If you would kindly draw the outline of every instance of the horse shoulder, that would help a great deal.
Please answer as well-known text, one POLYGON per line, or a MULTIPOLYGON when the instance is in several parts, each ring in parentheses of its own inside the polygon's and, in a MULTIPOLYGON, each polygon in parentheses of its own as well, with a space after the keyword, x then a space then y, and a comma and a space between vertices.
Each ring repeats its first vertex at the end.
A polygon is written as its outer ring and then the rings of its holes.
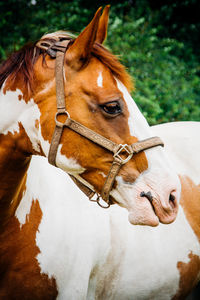
MULTIPOLYGON (((48 164, 45 159, 38 157, 33 157, 28 171, 27 182, 27 193, 31 193, 34 199, 38 198, 42 216, 36 236, 36 244, 39 250, 36 258, 41 270, 41 274, 48 274, 49 278, 55 278, 58 291, 61 299, 66 299, 86 297, 88 292, 96 291, 98 284, 97 277, 104 281, 104 275, 108 273, 106 262, 110 261, 112 255, 110 253, 112 247, 109 212, 100 208, 94 203, 89 202, 85 195, 77 188, 66 173, 48 164), (90 284, 90 289, 87 288, 90 284)), ((25 203, 21 202, 22 206, 17 213, 20 215, 20 209, 23 210, 25 203)))
POLYGON ((161 135, 166 144, 166 149, 173 162, 181 181, 181 185, 182 189, 181 194, 180 205, 185 217, 185 226, 192 229, 192 232, 186 231, 183 226, 181 233, 180 234, 184 235, 184 242, 188 249, 187 257, 186 260, 179 260, 177 263, 177 267, 180 273, 179 288, 177 293, 174 299, 178 299, 182 296, 188 294, 192 287, 197 283, 200 278, 200 199, 200 180, 199 173, 200 157, 198 154, 200 151, 199 132, 200 128, 200 122, 177 122, 162 125, 152 126, 156 133, 161 135), (194 249, 196 243, 196 252, 194 249))

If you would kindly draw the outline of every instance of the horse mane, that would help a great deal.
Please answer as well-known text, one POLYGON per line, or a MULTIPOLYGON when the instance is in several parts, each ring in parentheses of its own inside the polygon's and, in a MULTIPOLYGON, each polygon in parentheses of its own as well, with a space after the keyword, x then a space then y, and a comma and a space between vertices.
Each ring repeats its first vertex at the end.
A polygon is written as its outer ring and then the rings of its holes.
POLYGON ((7 78, 11 79, 11 83, 12 82, 16 79, 16 77, 20 75, 20 76, 23 81, 23 82, 28 89, 31 89, 33 80, 33 67, 34 63, 37 59, 41 53, 40 53, 39 49, 35 49, 35 44, 31 43, 26 45, 19 50, 14 52, 9 56, 7 60, 3 61, 1 65, 0 66, 0 89, 7 78))
MULTIPOLYGON (((0 89, 7 78, 14 82, 17 76, 20 76, 20 79, 23 80, 24 86, 27 86, 28 91, 32 91, 33 81, 33 71, 34 63, 36 62, 40 55, 43 55, 43 62, 47 54, 45 50, 38 47, 36 42, 34 43, 30 43, 26 45, 19 50, 14 52, 9 56, 7 60, 3 61, 0 67, 0 89)), ((92 54, 94 56, 102 62, 106 66, 110 69, 114 76, 115 76, 130 90, 133 88, 132 81, 124 66, 120 63, 116 56, 114 55, 99 43, 95 43, 93 47, 92 54)), ((43 36, 40 40, 53 43, 56 42, 60 34, 65 36, 69 38, 74 37, 68 33, 59 31, 58 32, 47 34, 43 36)))

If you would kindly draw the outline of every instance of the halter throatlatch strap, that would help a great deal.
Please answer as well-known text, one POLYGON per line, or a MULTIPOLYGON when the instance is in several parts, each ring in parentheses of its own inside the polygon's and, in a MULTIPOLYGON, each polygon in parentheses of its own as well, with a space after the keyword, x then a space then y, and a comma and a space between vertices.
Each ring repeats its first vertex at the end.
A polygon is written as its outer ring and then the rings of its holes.
POLYGON ((82 190, 91 201, 95 201, 102 207, 107 208, 112 204, 110 200, 110 193, 116 177, 119 172, 121 167, 131 159, 133 155, 145 150, 158 146, 165 146, 159 137, 153 137, 135 143, 131 145, 123 144, 117 144, 70 118, 69 114, 66 110, 65 100, 64 83, 63 70, 65 53, 70 40, 63 40, 47 47, 47 53, 53 58, 55 58, 55 53, 52 51, 56 51, 56 62, 55 70, 56 88, 57 110, 55 117, 55 122, 56 124, 51 143, 48 158, 49 163, 56 166, 56 157, 58 148, 64 127, 67 127, 84 137, 113 153, 113 161, 100 195, 97 192, 97 199, 93 200, 92 198, 96 193, 92 186, 86 180, 80 180, 69 174, 78 187, 82 190), (66 115, 66 119, 64 123, 60 122, 58 119, 59 115, 66 115), (107 206, 103 206, 100 202, 101 197, 107 204, 107 206))

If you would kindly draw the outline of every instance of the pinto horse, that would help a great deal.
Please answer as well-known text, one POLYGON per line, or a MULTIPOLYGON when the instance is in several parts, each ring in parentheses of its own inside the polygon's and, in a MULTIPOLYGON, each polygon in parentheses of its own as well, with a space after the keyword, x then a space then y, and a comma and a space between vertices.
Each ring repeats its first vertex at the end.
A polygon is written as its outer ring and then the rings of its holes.
POLYGON ((83 186, 103 197, 109 203, 116 203, 128 209, 129 213, 129 221, 133 224, 158 225, 159 221, 167 224, 174 221, 177 214, 178 203, 180 196, 180 180, 164 153, 161 142, 154 138, 152 143, 153 133, 128 92, 131 85, 131 81, 124 68, 111 53, 106 50, 101 44, 106 36, 109 6, 107 6, 101 17, 101 7, 96 13, 92 21, 75 40, 69 38, 67 34, 59 32, 43 36, 36 44, 29 46, 14 54, 2 65, 0 77, 1 95, 1 113, 0 122, 1 142, 0 146, 1 202, 1 224, 5 224, 16 209, 21 199, 20 191, 32 154, 49 157, 50 162, 70 174, 83 186), (145 151, 139 151, 152 147, 145 151))
MULTIPOLYGON (((172 160, 171 164, 159 139, 152 138, 153 133, 128 92, 131 86, 130 79, 124 68, 111 53, 101 45, 106 37, 109 7, 106 7, 102 15, 100 8, 91 22, 75 40, 60 32, 44 36, 36 44, 28 46, 14 54, 1 66, 0 77, 1 94, 0 99, 0 172, 1 176, 0 199, 0 238, 1 242, 0 255, 1 274, 0 295, 1 299, 53 299, 57 297, 61 299, 129 299, 135 297, 139 299, 155 298, 163 290, 162 299, 186 295, 197 279, 199 271, 198 217, 191 220, 191 228, 186 221, 183 226, 184 238, 179 239, 180 253, 174 253, 173 244, 182 227, 181 221, 170 225, 172 233, 161 223, 157 228, 133 227, 127 221, 127 212, 118 206, 126 208, 128 212, 128 218, 131 224, 157 226, 160 222, 166 224, 172 223, 177 215, 179 200, 187 202, 191 197, 199 199, 199 190, 190 179, 179 179, 172 160), (109 204, 118 203, 106 211, 85 200, 84 194, 76 188, 63 172, 59 168, 72 175, 78 185, 98 194, 109 204), (144 257, 149 265, 145 274, 144 265, 137 264, 139 257, 144 264, 144 257), (56 165, 57 169, 51 166, 40 156, 49 157, 50 162, 56 165), (187 284, 187 270, 192 274, 187 284), (161 260, 167 254, 170 261, 161 260), (188 246, 184 239, 188 233, 188 246), (146 277, 145 287, 141 282, 146 277), (147 252, 151 252, 153 256, 146 256, 147 252), (64 60, 60 64, 59 55, 64 60), (169 270, 171 259, 173 268, 169 270), (137 272, 141 277, 137 282, 137 272), (38 155, 31 161, 32 155, 38 155)), ((189 214, 197 215, 192 205, 189 214)), ((179 213, 181 220, 185 218, 184 213, 179 213)))
POLYGON ((172 123, 154 127, 153 130, 163 138, 168 154, 177 168, 182 184, 181 198, 178 215, 175 221, 168 225, 161 224, 154 228, 147 226, 133 226, 127 220, 128 211, 114 204, 107 210, 102 209, 94 203, 90 203, 87 198, 74 184, 64 172, 51 166, 46 159, 38 156, 33 156, 21 190, 21 201, 6 227, 0 237, 0 263, 1 267, 0 288, 0 299, 52 299, 114 299, 118 300, 139 299, 143 300, 156 299, 184 299, 199 280, 200 268, 200 205, 199 169, 200 157, 194 154, 200 150, 200 144, 198 140, 200 123, 172 123))

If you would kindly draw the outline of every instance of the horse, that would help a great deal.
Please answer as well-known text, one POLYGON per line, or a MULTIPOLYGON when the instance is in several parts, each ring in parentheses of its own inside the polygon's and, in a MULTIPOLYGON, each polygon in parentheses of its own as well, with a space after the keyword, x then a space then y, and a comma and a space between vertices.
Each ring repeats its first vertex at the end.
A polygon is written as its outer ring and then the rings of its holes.
POLYGON ((87 201, 87 197, 63 171, 50 165, 44 157, 38 156, 33 156, 27 172, 21 200, 13 217, 1 236, 0 243, 1 270, 0 291, 0 299, 75 299, 184 299, 199 280, 200 270, 200 249, 199 245, 200 237, 200 189, 198 173, 199 155, 194 155, 200 148, 198 138, 200 126, 199 122, 179 122, 153 126, 153 131, 161 136, 165 143, 168 154, 177 168, 182 184, 181 200, 177 217, 173 223, 167 225, 160 223, 158 227, 142 226, 133 226, 127 221, 129 211, 114 204, 107 210, 101 208, 95 203, 87 201), (191 161, 186 161, 189 155, 191 161))
POLYGON ((101 17, 101 7, 90 23, 76 39, 72 39, 65 33, 60 32, 45 35, 37 43, 28 46, 14 54, 2 65, 0 78, 1 94, 1 162, 1 223, 4 224, 16 209, 21 197, 20 189, 32 155, 39 155, 48 157, 50 163, 60 168, 71 175, 91 199, 96 200, 100 205, 102 197, 106 202, 105 206, 115 203, 129 209, 129 221, 133 224, 142 224, 157 226, 160 222, 168 224, 176 219, 180 194, 180 181, 175 171, 162 150, 163 143, 159 138, 153 137, 149 126, 128 92, 131 85, 130 78, 123 67, 112 54, 101 45, 106 37, 109 7, 106 7, 101 17))
MULTIPOLYGON (((185 295, 197 279, 199 270, 198 217, 192 218, 191 226, 185 221, 183 228, 189 235, 188 245, 192 241, 192 246, 179 256, 175 257, 172 248, 169 254, 174 260, 172 286, 159 276, 160 284, 149 275, 153 270, 150 265, 146 289, 141 284, 142 271, 139 283, 135 278, 135 264, 138 259, 136 252, 141 253, 140 246, 133 255, 136 240, 143 249, 144 256, 151 243, 148 233, 143 235, 147 243, 138 242, 137 236, 145 232, 151 232, 158 244, 156 232, 160 232, 164 239, 167 226, 178 233, 175 223, 181 229, 181 222, 175 221, 178 211, 178 201, 187 202, 191 197, 199 199, 199 191, 190 178, 180 178, 173 164, 169 159, 160 138, 152 137, 153 131, 149 126, 130 95, 131 81, 124 68, 112 54, 101 45, 106 37, 109 7, 108 5, 101 14, 101 7, 96 13, 93 19, 76 39, 71 38, 68 34, 59 32, 43 36, 37 43, 25 47, 12 55, 1 65, 0 78, 1 93, 0 98, 0 171, 1 177, 0 200, 1 211, 0 218, 0 258, 1 272, 0 295, 1 299, 53 299, 57 298, 62 299, 129 299, 136 294, 138 299, 148 297, 153 298, 162 286, 164 299, 172 295, 185 295), (110 209, 104 210, 93 203, 85 201, 86 196, 76 187, 64 172, 68 173, 89 198, 93 200, 91 195, 97 194, 96 202, 102 207, 101 197, 110 209), (189 265, 191 276, 189 287, 185 287, 185 275, 189 265), (181 275, 181 284, 179 293, 179 268, 181 275), (48 165, 46 158, 58 168, 48 165), (195 271, 191 272, 191 264, 195 264, 195 271), (148 225, 156 228, 132 225, 148 225)), ((160 276, 160 272, 167 264, 155 267, 155 249, 152 257, 155 273, 160 276)), ((161 248, 165 254, 167 248, 165 243, 161 248)), ((197 212, 192 207, 192 215, 197 216, 197 212)), ((178 212, 184 220, 184 213, 178 212)))

